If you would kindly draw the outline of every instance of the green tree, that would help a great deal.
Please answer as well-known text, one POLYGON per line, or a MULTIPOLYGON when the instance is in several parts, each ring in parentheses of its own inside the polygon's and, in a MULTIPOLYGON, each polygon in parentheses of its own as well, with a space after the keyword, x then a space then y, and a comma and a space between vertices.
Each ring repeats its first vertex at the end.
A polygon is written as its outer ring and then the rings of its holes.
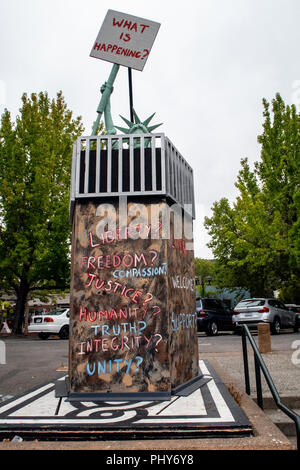
POLYGON ((0 131, 0 282, 1 290, 9 291, 14 290, 16 295, 15 319, 13 327, 13 333, 21 333, 26 301, 30 291, 48 289, 62 289, 67 287, 69 278, 70 252, 69 196, 72 150, 73 142, 83 131, 80 117, 73 119, 72 112, 68 109, 61 92, 57 93, 56 99, 50 100, 46 91, 29 96, 23 94, 21 111, 14 124, 7 109, 2 116, 0 131))
POLYGON ((255 163, 253 172, 250 168, 247 159, 241 159, 241 166, 235 186, 238 190, 238 195, 232 206, 226 198, 213 204, 213 216, 205 219, 205 225, 211 237, 210 245, 217 261, 216 268, 218 280, 224 285, 245 287, 250 289, 252 295, 272 295, 273 291, 289 284, 299 278, 300 245, 299 238, 300 224, 299 220, 300 198, 299 186, 300 168, 300 136, 299 117, 294 106, 286 106, 278 93, 272 103, 272 116, 267 101, 263 100, 265 118, 262 135, 257 138, 261 146, 261 160, 255 163))
POLYGON ((205 291, 205 286, 208 282, 210 280, 212 282, 215 276, 215 269, 214 262, 211 260, 199 258, 196 257, 194 262, 195 264, 195 276, 199 278, 199 283, 202 287, 202 295, 204 295, 205 291))

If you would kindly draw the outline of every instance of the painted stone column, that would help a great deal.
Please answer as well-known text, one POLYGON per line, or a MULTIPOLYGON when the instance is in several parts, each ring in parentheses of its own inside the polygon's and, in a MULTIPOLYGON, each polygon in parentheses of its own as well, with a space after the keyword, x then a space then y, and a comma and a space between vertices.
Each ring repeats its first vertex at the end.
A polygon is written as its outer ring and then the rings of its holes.
POLYGON ((175 214, 166 198, 121 198, 110 199, 84 199, 77 201, 74 208, 72 253, 70 338, 69 355, 69 399, 78 399, 84 395, 86 399, 108 400, 137 399, 169 399, 173 390, 198 376, 198 357, 194 275, 194 258, 191 234, 187 240, 186 233, 192 234, 192 219, 182 212, 175 214))

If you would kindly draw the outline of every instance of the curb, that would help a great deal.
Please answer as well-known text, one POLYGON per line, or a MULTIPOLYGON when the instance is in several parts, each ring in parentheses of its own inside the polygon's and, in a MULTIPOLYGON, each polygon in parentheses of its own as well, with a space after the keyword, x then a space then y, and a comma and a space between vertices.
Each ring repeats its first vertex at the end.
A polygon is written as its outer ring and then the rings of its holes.
MULTIPOLYGON (((295 410, 299 410, 300 408, 300 396, 290 395, 292 396, 286 395, 284 396, 280 396, 282 403, 289 407, 290 408, 295 410)), ((275 402, 271 396, 267 396, 263 398, 263 403, 265 411, 266 410, 273 410, 278 409, 275 403, 275 402)), ((256 404, 257 402, 257 398, 253 396, 253 402, 254 400, 256 404)))

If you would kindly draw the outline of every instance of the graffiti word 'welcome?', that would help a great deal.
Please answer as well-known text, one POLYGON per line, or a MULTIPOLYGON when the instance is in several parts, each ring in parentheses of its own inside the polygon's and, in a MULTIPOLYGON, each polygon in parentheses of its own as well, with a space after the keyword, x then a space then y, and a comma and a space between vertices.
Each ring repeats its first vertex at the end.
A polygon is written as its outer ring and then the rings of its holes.
POLYGON ((194 291, 195 287, 195 279, 193 278, 181 277, 183 276, 178 275, 174 277, 172 275, 172 283, 174 288, 187 289, 193 291, 194 291))

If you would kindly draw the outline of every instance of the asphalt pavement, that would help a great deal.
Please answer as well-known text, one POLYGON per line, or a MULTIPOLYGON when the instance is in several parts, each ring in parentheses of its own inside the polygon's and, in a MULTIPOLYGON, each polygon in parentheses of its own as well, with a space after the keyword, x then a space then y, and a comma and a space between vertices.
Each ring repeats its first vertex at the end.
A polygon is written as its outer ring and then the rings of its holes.
POLYGON ((17 396, 27 391, 51 381, 60 378, 65 371, 56 371, 62 365, 68 365, 68 340, 61 340, 57 337, 52 337, 47 340, 40 340, 37 335, 33 335, 18 337, 0 335, 0 343, 4 352, 4 356, 0 362, 0 400, 8 396, 17 396))
MULTIPOLYGON (((66 367, 68 363, 68 341, 61 340, 57 337, 52 337, 47 340, 41 340, 35 335, 24 337, 1 336, 0 341, 5 344, 5 364, 0 364, 0 397, 11 396, 16 396, 38 386, 59 378, 66 373, 66 367)), ((300 397, 300 333, 293 333, 287 329, 277 336, 271 335, 271 352, 262 356, 269 370, 275 385, 280 395, 300 397)), ((241 337, 230 333, 221 333, 215 337, 210 337, 200 332, 198 339, 199 359, 214 359, 226 373, 230 375, 243 392, 245 389, 244 372, 241 337)), ((254 363, 252 349, 248 346, 251 393, 254 397, 256 393, 254 363)), ((262 386, 265 397, 271 394, 262 375, 262 386)), ((253 337, 257 342, 257 334, 253 332, 253 337)))

